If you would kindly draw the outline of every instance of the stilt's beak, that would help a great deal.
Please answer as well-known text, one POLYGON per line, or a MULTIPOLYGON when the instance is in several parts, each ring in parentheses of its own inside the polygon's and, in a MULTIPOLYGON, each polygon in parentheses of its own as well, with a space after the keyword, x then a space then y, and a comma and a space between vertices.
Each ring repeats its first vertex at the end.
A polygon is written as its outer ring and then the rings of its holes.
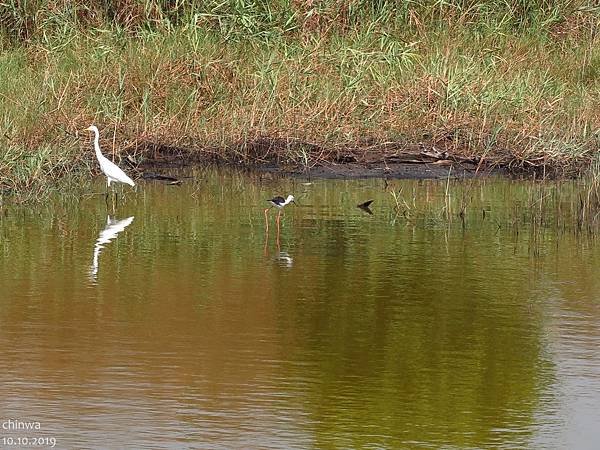
POLYGON ((297 204, 295 200, 292 200, 292 202, 290 202, 297 206, 299 206, 298 203, 297 204))

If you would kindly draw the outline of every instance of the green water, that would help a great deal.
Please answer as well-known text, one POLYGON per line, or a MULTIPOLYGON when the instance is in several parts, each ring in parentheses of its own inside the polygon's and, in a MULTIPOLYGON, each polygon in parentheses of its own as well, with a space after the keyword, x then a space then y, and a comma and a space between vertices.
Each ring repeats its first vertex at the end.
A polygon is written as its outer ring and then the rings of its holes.
POLYGON ((127 189, 108 219, 103 196, 89 194, 102 188, 102 181, 41 205, 4 207, 0 216, 0 420, 39 421, 40 431, 0 430, 0 438, 54 437, 58 448, 516 448, 595 448, 600 439, 600 272, 600 247, 592 235, 578 232, 572 214, 579 200, 574 183, 544 186, 499 180, 465 182, 427 181, 394 181, 386 189, 382 180, 332 181, 271 180, 231 173, 196 171, 181 187, 140 182, 135 192, 127 189), (286 206, 278 233, 272 209, 269 232, 265 234, 265 198, 293 192, 300 206, 286 206), (357 203, 373 198, 372 216, 355 207, 357 203))

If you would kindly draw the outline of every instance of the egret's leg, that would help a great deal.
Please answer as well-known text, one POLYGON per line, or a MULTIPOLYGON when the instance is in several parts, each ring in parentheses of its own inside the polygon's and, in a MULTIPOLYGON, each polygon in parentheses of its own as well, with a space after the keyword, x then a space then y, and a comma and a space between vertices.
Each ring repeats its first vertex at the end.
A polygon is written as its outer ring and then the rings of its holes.
POLYGON ((108 208, 108 201, 110 185, 110 181, 107 177, 107 187, 105 196, 105 200, 107 208, 108 208))

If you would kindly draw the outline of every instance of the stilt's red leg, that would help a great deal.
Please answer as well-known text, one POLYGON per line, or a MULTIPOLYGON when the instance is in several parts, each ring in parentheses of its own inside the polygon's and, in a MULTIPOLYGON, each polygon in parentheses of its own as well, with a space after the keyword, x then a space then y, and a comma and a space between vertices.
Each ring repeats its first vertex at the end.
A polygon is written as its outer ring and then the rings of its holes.
POLYGON ((268 245, 268 240, 269 238, 268 227, 265 231, 265 236, 264 251, 264 255, 265 257, 268 256, 268 249, 267 251, 268 245))
POLYGON ((268 218, 267 214, 270 208, 266 208, 264 211, 265 218, 266 230, 268 231, 269 226, 268 225, 268 218))
POLYGON ((280 224, 281 211, 279 211, 276 222, 277 226, 277 242, 279 242, 280 224))

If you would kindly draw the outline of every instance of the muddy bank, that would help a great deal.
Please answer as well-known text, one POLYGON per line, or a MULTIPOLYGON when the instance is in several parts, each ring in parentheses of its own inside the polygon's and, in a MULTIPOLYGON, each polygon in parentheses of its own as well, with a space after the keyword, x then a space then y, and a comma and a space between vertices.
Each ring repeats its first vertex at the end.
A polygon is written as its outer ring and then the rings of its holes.
POLYGON ((449 161, 442 164, 438 164, 423 162, 412 162, 380 161, 378 162, 361 162, 323 163, 310 167, 268 165, 264 166, 260 165, 252 166, 251 169, 257 171, 306 178, 344 179, 367 178, 412 179, 433 179, 453 177, 466 178, 471 178, 477 175, 482 176, 501 172, 500 170, 487 168, 479 173, 475 164, 457 164, 449 161))
POLYGON ((306 143, 290 145, 288 141, 273 139, 267 140, 263 139, 224 149, 189 149, 151 144, 144 144, 137 148, 134 157, 128 156, 125 160, 145 178, 156 179, 167 174, 169 168, 212 165, 231 167, 273 175, 313 178, 345 179, 360 178, 417 179, 469 178, 493 175, 514 176, 536 179, 578 176, 583 172, 584 163, 567 167, 544 160, 527 160, 499 153, 487 158, 466 156, 460 152, 443 149, 440 145, 388 143, 367 147, 325 149, 306 143))

